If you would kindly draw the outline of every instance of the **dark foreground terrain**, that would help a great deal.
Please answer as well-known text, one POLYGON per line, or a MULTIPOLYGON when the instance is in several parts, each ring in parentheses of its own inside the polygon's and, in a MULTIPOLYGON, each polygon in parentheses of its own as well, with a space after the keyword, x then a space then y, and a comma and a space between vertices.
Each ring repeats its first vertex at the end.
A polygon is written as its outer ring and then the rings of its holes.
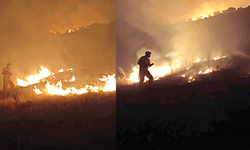
POLYGON ((1 93, 0 106, 0 150, 18 150, 18 146, 22 150, 46 150, 44 149, 53 150, 96 150, 105 149, 103 150, 115 149, 115 123, 116 119, 115 104, 115 99, 116 97, 115 92, 105 93, 89 93, 81 95, 56 96, 46 95, 35 95, 24 91, 20 92, 15 91, 5 94, 1 93), (20 93, 19 100, 19 111, 15 99, 15 93, 20 93), (20 116, 18 115, 20 109, 20 116))
POLYGON ((191 83, 185 83, 178 78, 168 77, 172 79, 166 80, 156 81, 152 87, 146 87, 140 90, 137 85, 123 86, 117 86, 117 116, 116 137, 118 150, 133 149, 141 150, 148 149, 157 150, 170 148, 186 148, 209 149, 213 148, 228 149, 250 149, 249 142, 250 137, 249 133, 250 121, 250 78, 246 75, 240 75, 236 72, 232 70, 227 70, 205 76, 199 81, 191 83))

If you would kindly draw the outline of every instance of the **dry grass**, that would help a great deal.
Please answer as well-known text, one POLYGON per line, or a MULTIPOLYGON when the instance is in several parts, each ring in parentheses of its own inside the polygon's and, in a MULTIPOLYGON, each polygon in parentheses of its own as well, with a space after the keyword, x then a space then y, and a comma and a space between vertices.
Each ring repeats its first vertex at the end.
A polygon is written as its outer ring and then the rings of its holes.
MULTIPOLYGON (((23 119, 29 119, 29 117, 33 117, 34 120, 39 120, 44 117, 48 115, 54 114, 55 115, 59 113, 65 112, 70 113, 88 113, 88 118, 91 115, 96 116, 93 118, 99 117, 103 117, 103 113, 107 115, 111 113, 115 113, 115 92, 108 92, 90 93, 79 95, 72 95, 62 96, 45 94, 41 95, 38 95, 32 92, 28 92, 24 90, 20 89, 14 89, 14 90, 6 92, 0 101, 0 116, 3 121, 7 121, 16 120, 17 116, 18 109, 17 108, 17 104, 15 100, 16 94, 20 95, 19 96, 19 106, 22 118, 23 119), (114 106, 112 109, 112 105, 114 106), (106 107, 109 106, 109 108, 106 107)), ((62 120, 67 120, 67 117, 62 120)), ((56 120, 61 118, 55 118, 56 120)))
POLYGON ((88 143, 92 139, 96 137, 104 136, 115 139, 115 134, 116 96, 116 92, 108 92, 90 93, 79 95, 55 96, 57 95, 37 95, 25 88, 18 87, 3 94, 1 90, 0 109, 0 132, 2 136, 9 137, 13 135, 18 139, 21 129, 22 131, 22 137, 28 139, 29 143, 34 143, 38 145, 43 145, 47 142, 47 145, 56 145, 64 143, 70 144, 74 143, 80 145, 88 143), (14 96, 19 95, 19 108, 21 116, 21 121, 19 117, 17 103, 14 96), (87 133, 92 136, 82 136, 87 133), (24 126, 20 128, 20 127, 23 122, 24 126))

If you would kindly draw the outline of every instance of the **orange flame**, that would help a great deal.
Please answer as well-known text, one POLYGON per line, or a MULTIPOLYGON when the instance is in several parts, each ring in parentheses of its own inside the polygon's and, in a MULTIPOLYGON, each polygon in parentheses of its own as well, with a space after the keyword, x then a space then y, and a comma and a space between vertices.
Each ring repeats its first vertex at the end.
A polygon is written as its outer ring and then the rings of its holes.
MULTIPOLYGON (((43 90, 39 89, 38 90, 36 86, 35 85, 33 91, 38 94, 42 94, 45 93, 41 91, 44 91, 52 95, 62 95, 64 96, 68 94, 81 94, 91 92, 97 92, 102 91, 106 92, 111 91, 115 91, 116 89, 116 85, 115 74, 112 75, 107 77, 105 75, 104 77, 98 80, 105 81, 105 86, 97 86, 87 85, 83 88, 77 89, 74 87, 67 87, 64 89, 62 88, 62 84, 61 80, 55 85, 48 81, 47 82, 43 90)), ((32 75, 25 79, 28 81, 24 81, 18 78, 17 79, 17 83, 18 85, 26 87, 26 86, 31 85, 36 83, 47 81, 43 78, 45 78, 51 75, 54 75, 54 73, 52 73, 47 69, 41 66, 41 71, 38 72, 40 73, 36 75, 32 75)), ((68 81, 73 82, 76 80, 75 76, 71 76, 73 77, 68 81)), ((63 72, 65 70, 61 69, 60 68, 59 72, 63 72)), ((72 70, 70 71, 74 70, 71 68, 69 69, 66 70, 72 70)), ((67 80, 63 80, 66 82, 67 82, 67 80)), ((55 78, 55 76, 52 77, 55 78)))
POLYGON ((116 89, 116 85, 115 74, 111 75, 113 76, 108 75, 108 77, 102 76, 104 77, 99 79, 99 80, 107 82, 106 83, 106 84, 104 88, 103 89, 104 92, 111 91, 115 91, 116 89))
POLYGON ((43 79, 51 75, 52 73, 47 69, 42 66, 41 67, 41 71, 40 69, 39 74, 34 75, 36 76, 30 75, 26 80, 28 81, 24 81, 18 78, 17 79, 17 84, 21 86, 25 86, 25 87, 32 84, 39 83, 41 79, 43 79))
POLYGON ((68 81, 73 82, 75 81, 75 76, 74 76, 68 81))
MULTIPOLYGON (((174 61, 176 62, 175 64, 173 63, 170 67, 168 64, 164 64, 164 66, 159 66, 155 65, 149 68, 149 70, 153 76, 155 81, 162 77, 168 75, 173 71, 177 71, 180 67, 182 63, 178 60, 174 61)), ((133 83, 138 83, 139 81, 139 66, 137 65, 133 67, 133 72, 129 74, 128 79, 130 80, 124 79, 122 77, 123 82, 121 81, 123 84, 126 80, 126 83, 130 84, 133 83)), ((216 70, 212 67, 211 67, 207 69, 203 71, 203 70, 198 71, 196 74, 207 74, 212 72, 216 70)), ((188 77, 190 82, 194 82, 196 80, 191 76, 189 76, 185 74, 181 75, 181 77, 188 77)), ((201 59, 197 57, 195 61, 192 62, 197 63, 204 61, 207 61, 207 59, 201 59)), ((216 57, 212 59, 214 60, 219 60, 224 58, 227 56, 223 56, 221 57, 216 57)), ((185 69, 188 71, 191 69, 187 68, 185 69)), ((143 82, 145 82, 149 79, 145 78, 147 79, 143 82)))
POLYGON ((38 94, 42 94, 44 92, 41 92, 38 88, 37 90, 36 86, 34 86, 35 89, 32 90, 38 94))

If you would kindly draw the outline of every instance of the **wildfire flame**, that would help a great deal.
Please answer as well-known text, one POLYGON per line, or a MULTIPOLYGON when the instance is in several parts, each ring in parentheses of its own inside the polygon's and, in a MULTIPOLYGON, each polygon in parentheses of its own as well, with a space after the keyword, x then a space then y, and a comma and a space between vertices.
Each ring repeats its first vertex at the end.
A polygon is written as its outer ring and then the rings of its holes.
POLYGON ((41 92, 38 88, 37 90, 36 86, 34 86, 35 89, 32 90, 38 94, 42 94, 44 92, 41 92))
POLYGON ((62 95, 64 96, 70 94, 79 94, 88 93, 88 91, 94 92, 98 92, 98 88, 96 85, 95 87, 87 85, 83 88, 78 89, 78 90, 74 87, 69 87, 65 89, 67 90, 63 90, 62 87, 62 85, 61 80, 55 85, 51 85, 48 81, 45 86, 46 86, 46 92, 50 93, 52 95, 62 95))
MULTIPOLYGON (((172 65, 166 64, 163 65, 165 66, 159 66, 155 65, 149 68, 149 70, 154 78, 154 80, 159 80, 159 78, 160 78, 167 75, 171 74, 171 72, 176 71, 181 69, 181 64, 180 60, 176 60, 175 63, 176 61, 175 65, 174 62, 172 65)), ((193 76, 193 75, 198 74, 207 74, 212 72, 216 70, 215 69, 214 67, 209 67, 209 68, 202 70, 197 71, 197 73, 193 72, 191 75, 183 74, 179 76, 186 78, 187 78, 189 83, 192 82, 196 81, 193 76)), ((138 83, 139 81, 139 66, 137 65, 132 68, 133 70, 133 72, 128 75, 129 83, 138 83)), ((192 62, 197 63, 205 61, 208 61, 208 59, 201 59, 197 57, 195 61, 192 62)), ((214 57, 213 60, 219 60, 227 57, 225 56, 221 56, 223 57, 214 57)), ((190 68, 189 68, 184 69, 183 67, 183 70, 190 71, 190 68)), ((144 82, 148 81, 148 78, 146 78, 146 80, 144 82)))
POLYGON ((200 17, 196 19, 197 18, 192 18, 192 21, 195 21, 199 19, 204 19, 210 17, 207 15, 201 15, 200 17))
MULTIPOLYGON (((61 80, 55 84, 54 84, 47 80, 47 82, 43 90, 39 89, 35 86, 34 87, 33 91, 38 94, 48 93, 52 95, 60 95, 64 96, 70 94, 82 94, 90 92, 95 92, 104 91, 102 92, 115 91, 116 89, 116 85, 115 74, 111 75, 108 75, 108 77, 104 76, 98 80, 106 82, 104 86, 99 86, 85 85, 85 87, 83 88, 78 89, 75 87, 69 87, 63 88, 63 84, 61 81, 61 80)), ((26 77, 26 81, 20 80, 22 79, 17 78, 17 84, 21 86, 26 87, 26 86, 41 82, 45 82, 46 80, 44 79, 51 75, 54 75, 54 73, 52 73, 47 69, 41 66, 41 69, 37 75, 30 75, 27 79, 26 77)), ((75 76, 71 76, 73 77, 68 81, 73 82, 76 80, 75 76)), ((59 72, 59 73, 64 71, 64 69, 60 69, 59 72)), ((66 69, 67 71, 70 70, 72 71, 73 70, 71 67, 70 69, 66 69)), ((63 80, 66 81, 67 83, 67 80, 63 80)), ((55 76, 52 77, 55 78, 55 76)))
POLYGON ((115 75, 113 74, 112 76, 108 75, 108 77, 102 76, 104 77, 99 79, 99 80, 107 82, 106 83, 106 84, 104 88, 103 89, 104 92, 111 91, 115 91, 116 90, 116 86, 113 85, 116 85, 115 75))
POLYGON ((32 84, 39 83, 41 79, 45 78, 51 75, 52 73, 47 69, 42 66, 41 67, 41 71, 40 69, 39 74, 33 75, 35 76, 31 75, 26 79, 28 81, 24 81, 18 78, 17 79, 17 83, 18 85, 26 87, 27 86, 32 84))

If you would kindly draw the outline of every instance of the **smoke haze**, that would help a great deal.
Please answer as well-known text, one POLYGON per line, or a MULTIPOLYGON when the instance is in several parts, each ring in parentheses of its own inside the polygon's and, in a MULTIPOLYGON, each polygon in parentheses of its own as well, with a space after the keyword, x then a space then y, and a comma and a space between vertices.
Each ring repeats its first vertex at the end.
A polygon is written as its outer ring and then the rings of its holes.
POLYGON ((250 4, 249 0, 236 0, 238 1, 232 0, 157 0, 159 1, 153 0, 141 0, 137 1, 131 0, 117 0, 117 20, 121 19, 122 20, 133 25, 134 26, 139 28, 142 30, 150 32, 151 27, 156 25, 160 26, 164 26, 171 23, 188 20, 186 19, 191 18, 197 18, 203 15, 209 15, 209 14, 213 15, 213 12, 217 11, 221 11, 226 9, 230 7, 236 7, 234 8, 242 7, 246 7, 250 4))
MULTIPOLYGON (((188 1, 184 0, 170 0, 166 1, 162 0, 156 1, 150 0, 140 1, 126 0, 128 1, 117 0, 117 18, 117 67, 122 67, 127 73, 132 71, 132 66, 136 66, 138 58, 143 55, 146 50, 153 51, 151 60, 157 62, 155 65, 161 65, 168 58, 178 58, 182 62, 187 61, 190 65, 196 58, 207 59, 209 54, 211 58, 227 54, 236 54, 237 49, 241 43, 246 43, 244 37, 246 33, 243 21, 239 22, 236 18, 242 16, 238 10, 237 14, 231 16, 221 15, 217 17, 214 13, 218 11, 222 14, 226 10, 231 7, 238 8, 242 7, 244 8, 250 5, 250 2, 246 0, 235 1, 231 0, 192 0, 188 1), (210 19, 204 19, 196 21, 186 21, 189 20, 196 19, 202 16, 210 16, 210 19)), ((241 20, 247 20, 246 14, 241 20)))

